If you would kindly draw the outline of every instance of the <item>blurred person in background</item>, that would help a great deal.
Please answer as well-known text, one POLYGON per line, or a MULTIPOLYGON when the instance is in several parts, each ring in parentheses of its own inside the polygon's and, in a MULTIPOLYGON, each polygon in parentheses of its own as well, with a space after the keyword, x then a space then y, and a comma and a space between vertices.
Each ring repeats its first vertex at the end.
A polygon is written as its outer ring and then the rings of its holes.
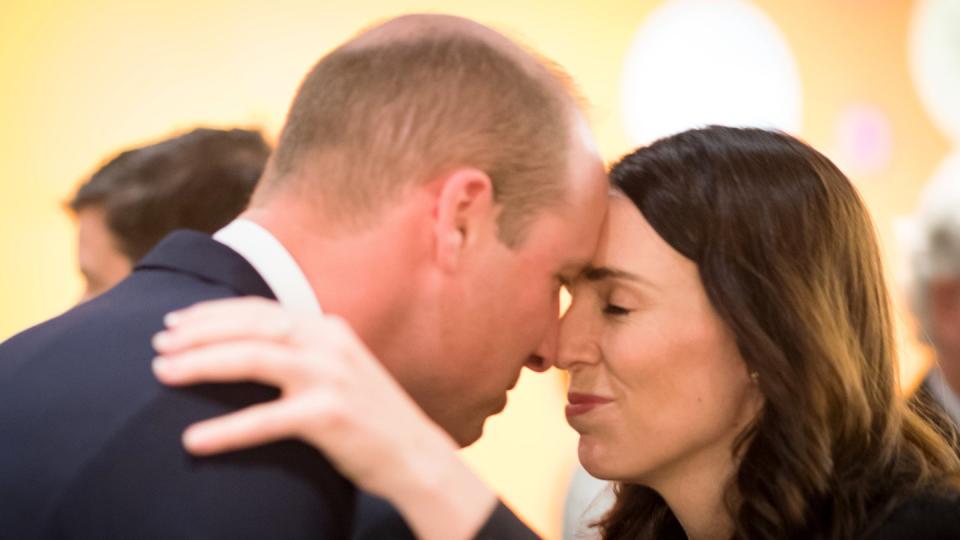
POLYGON ((259 132, 242 129, 224 130, 198 127, 187 133, 144 146, 126 150, 111 159, 80 186, 67 205, 76 218, 78 231, 77 258, 86 285, 82 301, 88 300, 114 286, 131 272, 133 266, 165 236, 176 229, 190 229, 211 234, 233 220, 247 205, 270 154, 270 147, 259 132))
MULTIPOLYGON (((614 166, 606 225, 591 265, 569 283, 573 301, 562 321, 554 365, 570 373, 567 420, 579 434, 579 460, 592 476, 617 482, 615 506, 598 523, 604 539, 860 539, 879 540, 960 538, 960 461, 942 434, 907 405, 897 386, 896 335, 874 225, 855 187, 828 158, 792 136, 766 130, 713 127, 676 134, 628 155, 614 166)), ((222 300, 188 308, 171 316, 154 371, 163 383, 179 386, 222 381, 260 381, 282 389, 278 401, 194 425, 185 434, 186 447, 201 456, 284 438, 299 438, 325 451, 354 481, 393 501, 418 531, 451 517, 450 505, 472 508, 481 500, 476 482, 444 475, 455 450, 435 439, 435 430, 368 351, 340 339, 334 346, 315 338, 332 322, 295 316, 278 308, 242 300, 222 300)))
POLYGON ((917 402, 946 412, 955 425, 960 425, 960 178, 944 175, 935 178, 923 191, 920 203, 914 215, 903 224, 906 230, 902 230, 908 253, 909 271, 908 295, 919 329, 920 338, 933 348, 936 361, 915 395, 917 402))

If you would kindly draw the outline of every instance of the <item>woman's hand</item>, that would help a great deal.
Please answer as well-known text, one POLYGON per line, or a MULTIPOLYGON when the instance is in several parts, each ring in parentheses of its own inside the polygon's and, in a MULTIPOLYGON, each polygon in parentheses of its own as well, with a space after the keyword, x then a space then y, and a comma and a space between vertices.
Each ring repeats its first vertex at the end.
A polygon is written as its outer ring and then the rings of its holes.
POLYGON ((156 335, 153 343, 160 356, 154 361, 154 373, 162 383, 175 386, 201 383, 250 381, 275 386, 282 391, 279 399, 190 426, 184 435, 184 446, 192 453, 203 456, 295 437, 321 450, 341 472, 361 488, 392 501, 421 538, 470 538, 493 509, 496 497, 458 458, 456 443, 424 413, 365 347, 346 322, 332 315, 293 315, 275 302, 251 297, 204 302, 166 316, 167 330, 156 335))

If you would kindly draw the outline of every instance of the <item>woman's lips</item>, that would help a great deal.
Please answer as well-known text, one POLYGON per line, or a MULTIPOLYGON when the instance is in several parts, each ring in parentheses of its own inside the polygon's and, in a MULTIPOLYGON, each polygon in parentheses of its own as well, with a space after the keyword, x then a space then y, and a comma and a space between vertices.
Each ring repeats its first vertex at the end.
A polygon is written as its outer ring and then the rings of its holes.
POLYGON ((568 393, 568 404, 566 407, 565 412, 568 419, 577 416, 584 414, 598 407, 613 401, 612 399, 589 394, 573 393, 568 393))

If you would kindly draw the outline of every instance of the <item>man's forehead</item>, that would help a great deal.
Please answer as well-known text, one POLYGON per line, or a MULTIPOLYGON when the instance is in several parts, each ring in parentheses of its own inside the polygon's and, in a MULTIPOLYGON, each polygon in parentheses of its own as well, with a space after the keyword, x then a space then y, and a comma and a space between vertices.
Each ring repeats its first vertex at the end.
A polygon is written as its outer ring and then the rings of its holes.
POLYGON ((592 204, 588 204, 575 218, 569 220, 570 225, 578 232, 572 236, 571 256, 566 264, 573 266, 578 273, 590 265, 597 252, 601 241, 608 210, 608 185, 607 177, 604 172, 598 180, 602 184, 596 187, 598 191, 592 194, 592 204))
POLYGON ((594 134, 583 112, 578 108, 574 108, 572 112, 573 116, 572 123, 572 135, 575 141, 582 151, 591 156, 602 165, 602 161, 599 150, 597 146, 594 134))
POLYGON ((586 134, 587 139, 577 142, 571 150, 571 157, 568 168, 568 177, 566 181, 568 188, 565 205, 570 217, 578 216, 581 220, 592 224, 603 217, 607 203, 607 199, 610 188, 610 181, 600 156, 595 149, 589 146, 592 142, 592 135, 586 134))
POLYGON ((600 204, 596 204, 592 207, 583 207, 575 211, 562 211, 555 213, 553 219, 550 220, 552 241, 547 248, 555 261, 559 272, 565 275, 572 275, 578 273, 591 264, 599 242, 600 232, 606 212, 606 198, 604 197, 600 204))

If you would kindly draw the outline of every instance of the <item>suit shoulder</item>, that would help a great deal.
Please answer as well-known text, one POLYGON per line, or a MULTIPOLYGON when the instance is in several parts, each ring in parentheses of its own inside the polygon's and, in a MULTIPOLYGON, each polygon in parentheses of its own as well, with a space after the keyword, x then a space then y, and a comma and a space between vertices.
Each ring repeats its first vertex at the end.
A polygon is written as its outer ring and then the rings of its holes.
POLYGON ((930 540, 948 538, 960 538, 960 492, 924 494, 912 496, 894 508, 870 537, 870 540, 890 540, 906 538, 917 540, 930 540))
POLYGON ((129 538, 208 537, 344 538, 350 528, 355 497, 353 487, 315 449, 297 441, 285 441, 210 457, 192 457, 181 447, 180 434, 192 422, 232 410, 276 393, 273 389, 251 385, 203 386, 161 391, 109 435, 70 480, 49 523, 64 530, 106 533, 104 537, 129 538))
POLYGON ((148 327, 153 331, 161 327, 162 317, 169 311, 204 300, 234 296, 235 292, 228 287, 200 280, 190 275, 167 272, 137 272, 106 293, 87 302, 74 306, 63 313, 27 329, 0 343, 0 355, 21 355, 47 350, 61 341, 84 340, 101 329, 113 336, 122 336, 122 332, 139 327, 148 327))

